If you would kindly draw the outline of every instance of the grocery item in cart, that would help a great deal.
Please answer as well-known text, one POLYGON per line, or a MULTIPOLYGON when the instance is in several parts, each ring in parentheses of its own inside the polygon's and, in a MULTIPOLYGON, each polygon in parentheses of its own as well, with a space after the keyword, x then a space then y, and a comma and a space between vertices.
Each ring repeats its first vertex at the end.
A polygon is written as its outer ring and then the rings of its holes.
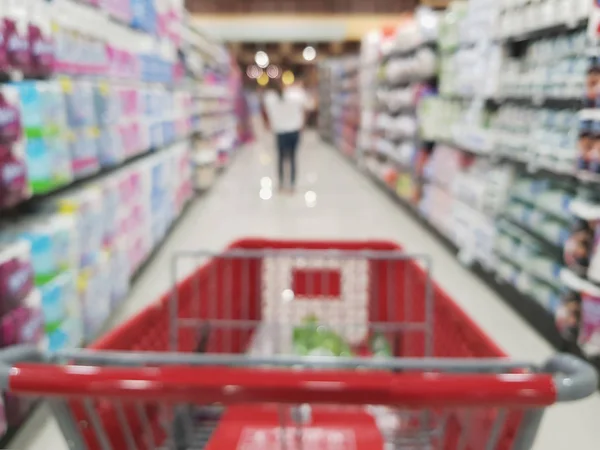
POLYGON ((310 316, 305 318, 302 325, 294 328, 293 335, 293 342, 294 352, 299 355, 306 356, 320 356, 324 357, 331 356, 338 356, 349 357, 353 355, 351 348, 340 335, 323 325, 320 325, 316 316, 310 316))
POLYGON ((382 333, 375 333, 370 340, 370 350, 373 357, 380 358, 390 358, 394 356, 391 345, 382 333))

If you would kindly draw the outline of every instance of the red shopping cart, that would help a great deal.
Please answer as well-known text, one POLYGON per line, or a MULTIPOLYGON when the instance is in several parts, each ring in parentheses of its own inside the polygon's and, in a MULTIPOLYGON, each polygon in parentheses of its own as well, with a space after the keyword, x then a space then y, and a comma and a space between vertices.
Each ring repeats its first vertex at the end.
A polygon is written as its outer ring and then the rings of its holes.
POLYGON ((581 360, 561 354, 543 366, 509 360, 499 349, 430 278, 428 257, 405 255, 397 245, 385 242, 296 242, 242 240, 221 253, 191 252, 175 255, 172 266, 175 287, 161 299, 88 349, 45 355, 30 348, 11 348, 0 353, 0 381, 3 387, 16 395, 46 396, 71 449, 105 450, 196 449, 221 450, 363 450, 368 449, 471 450, 530 449, 545 407, 557 402, 581 399, 593 393, 597 385, 596 371, 581 360), (297 339, 309 316, 319 352, 297 339), (386 344, 387 354, 373 353, 374 338, 386 344), (342 349, 332 357, 334 345, 342 349))

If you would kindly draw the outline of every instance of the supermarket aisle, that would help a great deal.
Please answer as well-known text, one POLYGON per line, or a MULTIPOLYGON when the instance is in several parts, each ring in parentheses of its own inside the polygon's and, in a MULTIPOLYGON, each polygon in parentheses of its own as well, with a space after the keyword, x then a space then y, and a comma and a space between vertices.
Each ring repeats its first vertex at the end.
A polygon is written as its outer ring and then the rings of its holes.
MULTIPOLYGON (((270 138, 242 152, 208 195, 195 203, 158 256, 138 281, 130 299, 119 313, 117 321, 129 316, 155 299, 168 288, 170 256, 177 250, 205 249, 218 250, 234 239, 245 236, 261 236, 275 238, 335 238, 354 239, 379 238, 400 241, 408 251, 431 254, 434 262, 434 277, 492 336, 511 356, 540 362, 553 351, 501 302, 487 287, 470 276, 449 253, 397 207, 368 180, 333 150, 322 144, 316 135, 311 132, 306 135, 300 151, 300 184, 295 196, 279 196, 267 188, 275 175, 272 144, 270 138)), ((555 408, 546 415, 536 450, 561 450, 567 448, 590 450, 597 448, 600 441, 600 428, 595 424, 600 413, 600 396, 596 396, 590 400, 574 405, 555 408)), ((38 450, 49 448, 56 450, 67 449, 57 427, 42 409, 11 448, 38 450)))

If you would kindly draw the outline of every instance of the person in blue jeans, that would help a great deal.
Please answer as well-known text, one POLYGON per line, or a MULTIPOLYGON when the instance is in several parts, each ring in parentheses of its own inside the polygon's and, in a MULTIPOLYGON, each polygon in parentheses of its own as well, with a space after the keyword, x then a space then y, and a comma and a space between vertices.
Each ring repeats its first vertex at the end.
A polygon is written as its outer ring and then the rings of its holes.
POLYGON ((278 166, 279 190, 294 193, 297 177, 297 151, 300 140, 301 132, 304 129, 308 105, 307 94, 299 84, 284 88, 279 80, 274 80, 274 87, 265 92, 263 100, 267 122, 271 130, 275 134, 278 154, 278 166), (289 167, 289 179, 286 183, 285 170, 286 162, 289 167))

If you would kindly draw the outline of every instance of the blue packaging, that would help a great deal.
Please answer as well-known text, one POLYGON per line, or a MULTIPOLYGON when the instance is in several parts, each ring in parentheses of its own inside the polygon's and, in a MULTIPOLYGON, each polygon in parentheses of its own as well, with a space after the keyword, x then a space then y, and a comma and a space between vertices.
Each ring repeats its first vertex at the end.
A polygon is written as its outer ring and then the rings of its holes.
POLYGON ((42 117, 42 98, 38 89, 38 82, 32 81, 22 81, 24 82, 13 83, 12 85, 18 92, 21 105, 21 114, 23 127, 27 136, 32 136, 39 137, 42 132, 43 122, 42 117))
POLYGON ((94 98, 95 117, 96 116, 99 127, 106 127, 115 123, 118 121, 120 107, 118 98, 111 90, 107 83, 101 83, 94 86, 93 92, 94 98))
POLYGON ((46 220, 35 220, 19 227, 19 236, 29 242, 31 246, 31 258, 34 269, 36 285, 40 286, 47 283, 62 273, 75 267, 77 251, 77 238, 75 224, 72 219, 56 215, 46 220))
POLYGON ((67 317, 60 325, 57 329, 47 334, 48 342, 48 350, 52 352, 77 348, 81 346, 83 341, 83 323, 81 317, 67 317))
POLYGON ((176 140, 177 137, 175 123, 172 121, 165 121, 162 126, 163 130, 162 129, 163 137, 163 144, 167 144, 172 143, 176 140))
POLYGON ((98 148, 99 138, 99 134, 95 128, 81 128, 72 131, 72 135, 69 141, 69 146, 72 165, 73 174, 75 178, 80 178, 85 177, 98 171, 100 167, 99 152, 98 148))
POLYGON ((165 138, 163 134, 163 128, 161 122, 154 122, 150 124, 150 147, 155 149, 162 147, 165 143, 165 138))
POLYGON ((153 0, 130 0, 132 15, 131 26, 142 30, 154 35, 157 31, 157 14, 153 0))
POLYGON ((76 292, 75 277, 73 272, 69 271, 59 275, 44 285, 40 287, 40 291, 42 300, 42 309, 45 323, 46 331, 51 332, 55 330, 68 316, 68 305, 73 302, 77 301, 76 296, 76 292))
POLYGON ((31 138, 27 139, 25 147, 25 157, 27 165, 29 183, 33 194, 41 194, 49 192, 72 181, 73 177, 71 162, 71 158, 68 146, 65 140, 60 136, 47 136, 49 137, 31 138))
POLYGON ((79 128, 96 126, 98 125, 95 113, 94 102, 93 88, 90 83, 79 81, 75 81, 68 79, 61 80, 65 97, 65 102, 67 114, 67 122, 70 128, 79 128))
POLYGON ((111 126, 100 130, 100 136, 98 146, 98 154, 100 165, 103 167, 111 167, 120 163, 124 160, 125 152, 121 136, 117 128, 111 126))

